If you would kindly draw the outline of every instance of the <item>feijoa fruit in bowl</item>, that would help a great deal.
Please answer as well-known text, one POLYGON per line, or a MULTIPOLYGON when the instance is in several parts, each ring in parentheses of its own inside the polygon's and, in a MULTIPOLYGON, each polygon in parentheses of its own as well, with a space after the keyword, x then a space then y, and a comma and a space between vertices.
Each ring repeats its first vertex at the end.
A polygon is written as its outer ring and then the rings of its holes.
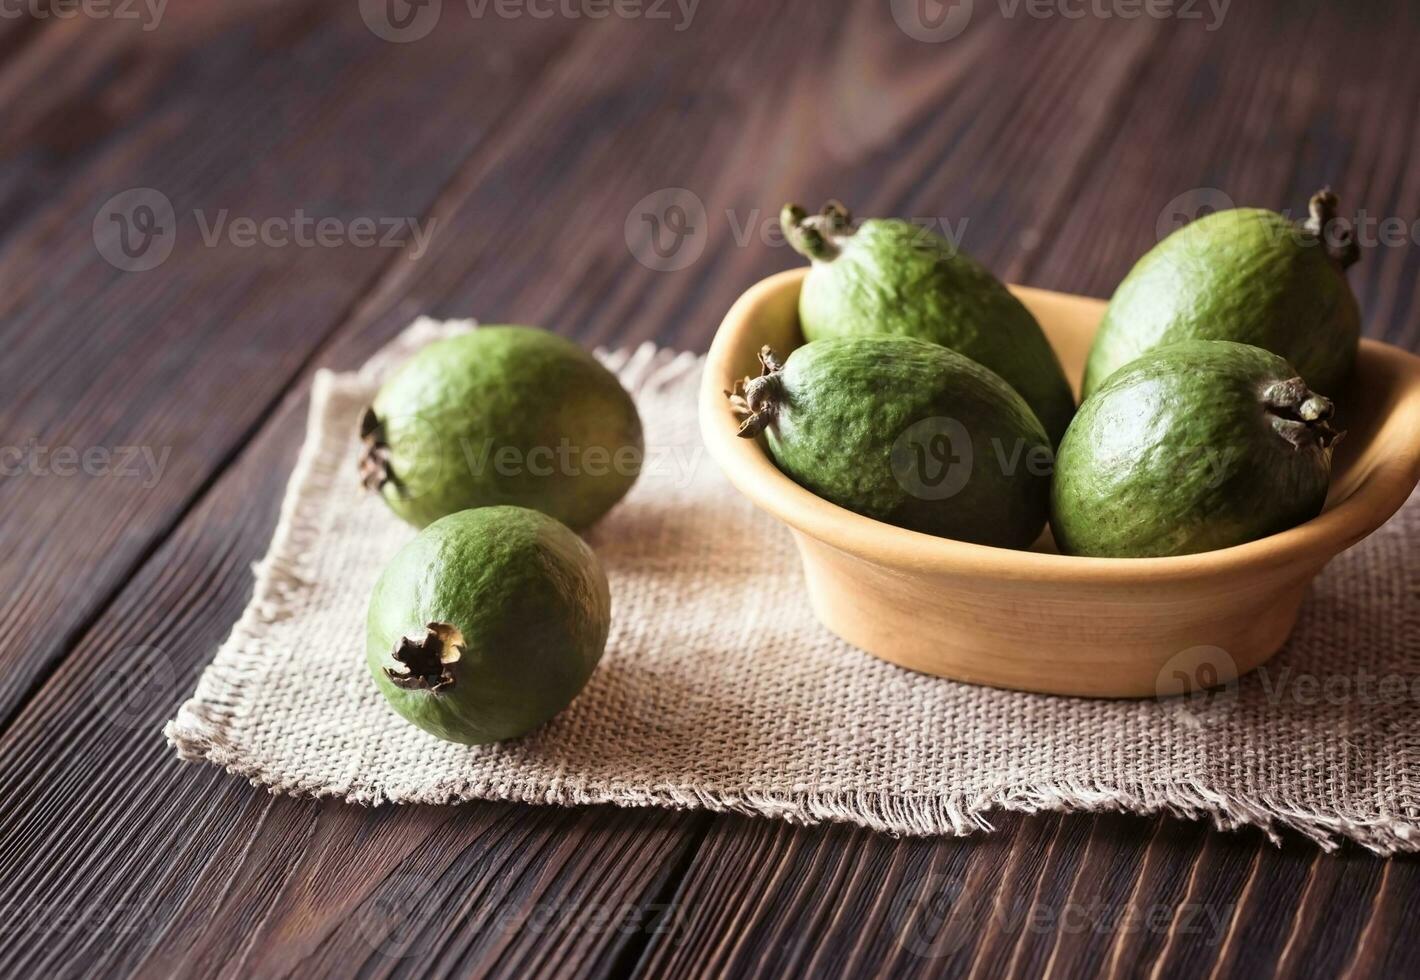
POLYGON ((1335 396, 1341 392, 1353 369, 1359 347, 1360 310, 1346 278, 1346 270, 1360 258, 1360 249, 1349 232, 1339 227, 1337 197, 1327 188, 1311 198, 1308 218, 1301 224, 1278 212, 1255 208, 1237 208, 1214 212, 1172 233, 1139 260, 1115 291, 1095 338, 1084 373, 1083 396, 1088 399, 1112 374, 1141 355, 1167 344, 1188 340, 1229 340, 1258 346, 1284 357, 1311 388, 1335 396))
POLYGON ((1057 543, 1066 554, 1106 557, 1152 557, 1193 554, 1238 545, 1294 527, 1321 513, 1329 487, 1333 446, 1340 435, 1331 423, 1334 407, 1329 399, 1312 391, 1287 360, 1257 347, 1232 342, 1194 340, 1158 348, 1117 371, 1082 405, 1058 451, 1052 494, 1052 527, 1057 543))
MULTIPOLYGON (((760 371, 755 358, 765 344, 794 358, 803 340, 799 319, 800 293, 810 270, 792 269, 753 285, 729 310, 710 348, 698 401, 705 444, 733 486, 755 507, 787 528, 802 558, 806 598, 821 622, 845 641, 894 664, 966 682, 1071 696, 1150 697, 1191 691, 1177 670, 1179 656, 1205 648, 1226 651, 1219 683, 1256 667, 1282 647, 1315 576, 1327 562, 1377 528, 1408 499, 1420 475, 1420 450, 1412 420, 1420 417, 1420 358, 1375 341, 1362 341, 1354 380, 1337 415, 1349 433, 1327 460, 1337 422, 1327 424, 1325 390, 1276 365, 1266 354, 1246 358, 1264 368, 1222 372, 1223 394, 1197 400, 1225 405, 1203 414, 1209 428, 1231 431, 1256 459, 1218 452, 1235 487, 1252 487, 1242 512, 1213 509, 1205 488, 1194 487, 1205 529, 1246 523, 1249 535, 1299 520, 1298 526, 1226 548, 1227 534, 1198 535, 1193 544, 1218 549, 1159 557, 1096 558, 1054 553, 1041 539, 1030 550, 990 547, 904 530, 825 500, 779 466, 771 451, 770 426, 754 441, 738 436, 750 407, 743 377, 760 371), (1256 464, 1268 459, 1281 470, 1262 475, 1256 464), (726 400, 725 391, 739 386, 742 404, 726 400), (1329 491, 1321 489, 1330 462, 1329 491)), ((1105 306, 1103 301, 1013 286, 1046 332, 1071 377, 1079 377, 1105 306)), ((1166 411, 1157 442, 1182 443, 1168 434, 1181 413, 1166 411)), ((1135 432, 1149 433, 1136 404, 1124 415, 1135 432)), ((1089 423, 1092 401, 1113 402, 1098 391, 1075 424, 1089 423)), ((856 438, 857 419, 842 430, 845 444, 856 438)), ((1065 477, 1071 459, 1063 458, 1055 469, 1065 477)), ((1140 470, 1122 466, 1121 480, 1140 470)), ((927 460, 941 458, 927 443, 927 460)), ((1072 433, 1060 455, 1070 456, 1072 433)))
POLYGON ((904 528, 975 543, 1022 548, 1031 544, 1045 525, 1048 507, 1050 443, 1043 426, 1020 395, 996 374, 968 358, 938 344, 902 336, 851 336, 808 342, 782 362, 770 348, 761 352, 762 375, 742 382, 730 396, 743 421, 739 434, 751 438, 763 432, 767 449, 780 469, 806 489, 848 510, 904 528))

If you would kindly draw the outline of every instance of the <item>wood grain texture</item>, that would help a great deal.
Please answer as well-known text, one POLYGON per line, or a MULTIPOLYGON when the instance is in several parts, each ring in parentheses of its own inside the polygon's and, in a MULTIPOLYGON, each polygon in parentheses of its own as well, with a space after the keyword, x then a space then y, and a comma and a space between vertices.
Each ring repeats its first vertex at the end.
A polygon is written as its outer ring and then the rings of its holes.
POLYGON ((1363 307, 1365 333, 1408 348, 1420 347, 1420 176, 1413 164, 1420 140, 1414 121, 1420 113, 1420 74, 1413 70, 1413 40, 1420 32, 1420 7, 1388 4, 1347 7, 1321 3, 1236 6, 1217 32, 1175 28, 1147 61, 1085 178, 1071 194, 1070 220, 1061 220, 1045 246, 1011 264, 1010 278, 1077 293, 1107 296, 1139 255, 1158 241, 1159 231, 1228 202, 1284 210, 1300 217, 1312 192, 1329 183, 1341 195, 1346 216, 1369 219, 1372 243, 1349 277, 1363 307), (1382 239, 1379 222, 1389 222, 1393 235, 1382 239))
MULTIPOLYGON (((501 57, 469 61, 457 34, 416 53, 373 36, 347 6, 314 28, 301 4, 287 4, 213 32, 171 35, 179 48, 147 114, 137 111, 123 140, 107 146, 49 194, 47 206, 8 235, 0 264, 0 390, 4 390, 3 443, 25 454, 22 467, 0 485, 0 616, 8 627, 0 656, 0 719, 8 717, 124 579, 247 439, 323 342, 385 269, 411 263, 411 247, 263 245, 208 231, 224 220, 283 221, 290 230, 302 215, 339 221, 421 222, 464 157, 473 152, 565 37, 520 21, 507 32, 501 57), (93 223, 106 199, 131 188, 148 188, 172 202, 178 248, 158 267, 137 273, 114 267, 97 248, 93 223), (50 462, 61 449, 108 461, 92 468, 50 462)), ((109 22, 64 21, 107 40, 109 22)))
MULTIPOLYGON (((354 366, 419 312, 545 323, 590 343, 664 342, 698 349, 744 284, 798 261, 774 239, 771 218, 783 200, 842 196, 859 210, 951 222, 966 247, 1015 279, 1104 295, 1152 237, 1168 199, 1202 184, 1279 207, 1332 179, 1345 196, 1414 220, 1419 209, 1414 8, 1270 2, 1233 5, 1221 30, 1161 21, 1001 18, 985 3, 960 39, 921 45, 895 28, 886 5, 703 4, 687 31, 653 20, 472 20, 450 2, 435 33, 407 46, 372 39, 350 3, 229 4, 207 0, 151 36, 83 21, 0 27, 0 215, 0 418, 5 439, 107 447, 130 441, 175 448, 163 481, 149 491, 101 480, 0 481, 1 711, 14 719, 0 737, 0 975, 719 975, 1396 976, 1420 971, 1420 945, 1405 938, 1420 895, 1419 862, 1319 852, 1162 818, 1003 815, 993 837, 903 841, 842 827, 813 828, 705 814, 488 805, 371 811, 269 796, 215 770, 178 764, 157 733, 241 610, 300 439, 311 365, 354 366), (183 209, 418 216, 438 223, 428 254, 415 263, 358 250, 191 248, 150 273, 119 273, 95 252, 89 224, 104 199, 129 186, 159 187, 183 209), (650 269, 629 248, 625 229, 669 187, 689 190, 705 207, 700 258, 675 272, 650 269), (31 99, 28 81, 57 79, 65 82, 31 99)), ((1416 248, 1369 255, 1357 281, 1372 334, 1414 343, 1416 248)))
POLYGON ((365 810, 341 804, 274 798, 214 769, 179 763, 159 733, 250 595, 250 568, 274 530, 274 509, 302 436, 303 395, 293 393, 269 425, 138 574, 0 740, 0 798, 25 802, 0 813, 0 905, 12 923, 0 943, 0 975, 84 975, 88 970, 214 976, 368 972, 480 971, 556 974, 559 962, 615 963, 626 947, 647 941, 667 924, 654 902, 705 818, 652 811, 580 810, 503 805, 365 810))

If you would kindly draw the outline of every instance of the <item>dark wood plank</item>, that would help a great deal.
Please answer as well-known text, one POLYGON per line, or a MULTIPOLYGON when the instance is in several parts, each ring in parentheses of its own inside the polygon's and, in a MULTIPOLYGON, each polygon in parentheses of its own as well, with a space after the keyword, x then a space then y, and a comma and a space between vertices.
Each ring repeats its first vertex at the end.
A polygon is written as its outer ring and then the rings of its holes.
MULTIPOLYGON (((321 864, 322 888, 355 904, 311 907, 290 896, 306 875, 300 858, 321 830, 314 805, 284 801, 270 808, 250 805, 250 789, 170 760, 155 731, 191 683, 247 592, 244 565, 264 547, 301 424, 299 397, 293 396, 98 620, 19 717, 4 739, 0 783, 28 804, 0 827, 0 836, 11 844, 14 894, 38 892, 70 905, 93 907, 120 900, 163 911, 171 925, 139 938, 123 937, 101 949, 62 942, 11 950, 9 967, 64 971, 100 954, 114 968, 226 970, 255 963, 267 950, 250 936, 265 929, 280 937, 264 967, 307 970, 327 947, 345 956, 360 946, 341 912, 371 904, 397 883, 399 869, 388 861, 321 864), (94 669, 118 669, 134 647, 159 647, 163 682, 116 727, 96 719, 81 679, 94 669), (217 785, 224 796, 187 818, 202 851, 171 852, 169 840, 151 829, 175 824, 174 806, 192 809, 192 794, 217 785), (45 760, 73 749, 45 738, 53 730, 83 731, 90 741, 63 781, 44 779, 45 760), (70 849, 41 829, 61 811, 66 827, 86 826, 85 840, 104 839, 105 849, 70 849), (213 919, 212 906, 231 901, 230 914, 213 919), (231 932, 214 926, 225 918, 241 923, 231 932), (126 799, 135 784, 145 787, 138 799, 126 799)), ((573 130, 638 84, 634 65, 620 78, 607 79, 607 53, 623 41, 593 34, 568 50, 543 83, 528 93, 518 115, 536 123, 511 123, 497 134, 499 149, 476 155, 433 207, 440 220, 468 210, 480 217, 478 235, 440 238, 440 261, 472 278, 508 244, 561 241, 561 211, 532 211, 508 190, 537 168, 544 147, 532 138, 551 125, 573 130)), ((596 827, 579 827, 575 812, 470 806, 460 811, 473 841, 500 812, 536 831, 518 839, 520 877, 536 873, 532 855, 586 855, 582 868, 558 891, 616 898, 642 910, 657 896, 680 851, 696 839, 702 818, 674 818, 665 814, 598 815, 596 827), (640 830, 649 844, 627 848, 625 839, 640 830), (663 846, 652 846, 663 824, 663 846)), ((507 935, 485 923, 454 930, 427 962, 518 972, 574 954, 579 966, 614 965, 644 938, 597 930, 564 947, 526 930, 507 935)), ((366 356, 409 317, 408 289, 428 284, 399 270, 381 279, 347 319, 326 359, 349 366, 366 356)), ((390 830, 458 865, 435 880, 435 891, 490 860, 503 838, 447 856, 419 811, 399 811, 390 830)), ((523 304, 575 296, 584 284, 572 277, 553 290, 545 277, 525 277, 511 299, 523 304)), ((592 185, 616 175, 620 161, 611 154, 597 157, 586 178, 592 185)), ((351 840, 367 835, 370 827, 351 818, 351 840)), ((667 65, 684 53, 667 51, 667 65)))
POLYGON ((1420 968, 1420 944, 1411 940, 1411 930, 1420 907, 1420 861, 1387 861, 1381 871, 1381 881, 1371 908, 1371 915, 1357 942, 1354 958, 1347 966, 1347 975, 1383 977, 1415 976, 1420 968))
MULTIPOLYGON (((201 920, 173 925, 211 938, 180 950, 168 946, 141 963, 141 970, 186 975, 441 975, 556 976, 570 964, 582 971, 606 972, 628 944, 679 928, 676 910, 655 903, 661 881, 695 839, 679 815, 660 810, 603 812, 499 805, 363 812, 332 801, 301 814, 301 825, 271 839, 279 845, 300 842, 299 853, 251 855, 267 873, 242 877, 234 889, 223 883, 211 906, 189 901, 183 911, 201 920), (374 883, 367 889, 350 888, 353 869, 374 883), (231 929, 223 923, 248 917, 249 929, 231 929)), ((221 865, 208 866, 215 879, 221 865)))
MULTIPOLYGON (((700 347, 734 293, 759 274, 796 263, 785 250, 735 240, 789 197, 849 196, 861 210, 968 219, 966 246, 1019 277, 1080 283, 1143 249, 1113 226, 1083 228, 1079 212, 1137 218, 1138 204, 1115 198, 1121 160, 1141 169, 1129 179, 1152 191, 1166 181, 1174 151, 1159 131, 1201 132, 1195 165, 1227 159, 1234 141, 1245 160, 1331 158, 1339 145, 1309 128, 1329 92, 1278 100, 1283 68, 1340 32, 1335 15, 1231 11, 1228 39, 1198 39, 1145 23, 981 22, 947 47, 910 45, 879 10, 836 11, 817 4, 762 22, 750 3, 703 8, 685 37, 660 24, 612 22, 579 31, 529 90, 502 95, 517 105, 451 163, 429 213, 444 229, 425 260, 371 266, 351 291, 349 269, 255 270, 249 254, 194 265, 182 301, 219 302, 206 325, 249 302, 257 354, 223 339, 207 352, 182 343, 186 318, 148 319, 175 302, 118 284, 89 292, 83 258, 60 261, 57 281, 37 283, 75 218, 89 169, 74 176, 64 217, 35 220, 0 266, 14 301, 0 327, 33 355, 32 329, 72 343, 83 366, 136 339, 175 344, 153 376, 211 378, 214 364, 235 368, 213 391, 151 408, 172 432, 235 411, 258 436, 233 428, 162 506, 116 499, 112 524, 132 520, 153 554, 119 593, 96 597, 82 630, 0 742, 0 795, 22 804, 0 813, 0 907, 29 909, 20 943, 6 933, 0 972, 284 973, 600 973, 687 971, 1014 975, 1083 971, 1166 976, 1339 966, 1371 976, 1414 965, 1414 947, 1394 940, 1416 901, 1415 862, 1378 862, 1356 853, 1328 871, 1309 844, 1272 852, 1253 834, 1224 836, 1174 822, 1102 817, 1002 817, 1000 835, 969 840, 899 841, 845 828, 802 829, 740 818, 488 805, 366 813, 333 803, 272 799, 228 776, 174 762, 155 734, 237 614, 250 585, 245 566, 264 549, 301 428, 300 387, 277 409, 235 403, 254 369, 286 370, 270 397, 307 369, 280 333, 299 329, 284 302, 304 285, 347 297, 321 323, 322 359, 349 367, 420 311, 539 321, 596 342, 651 338, 700 347), (657 272, 631 259, 623 228, 637 201, 666 186, 691 189, 707 207, 705 253, 681 271, 657 272), (116 299, 150 305, 121 324, 93 343, 27 311, 74 289, 73 309, 106 311, 116 299), (96 691, 155 645, 168 678, 119 715, 95 715, 96 691), (1069 929, 1060 912, 1091 904, 1167 910, 1169 927, 1086 936, 1069 929), (1249 144, 1238 119, 1280 107, 1296 147, 1270 136, 1249 144), (1190 907, 1231 912, 1222 942, 1200 942, 1187 928, 1190 907), (584 923, 621 904, 650 929, 610 930, 584 923), (1226 104, 1229 91, 1254 95, 1256 107, 1208 117, 1197 103, 1226 104), (1347 903, 1337 943, 1322 950, 1328 901, 1347 903), (573 909, 548 929, 528 922, 552 906, 573 909)), ((493 38, 430 38, 397 55, 345 38, 273 42, 266 83, 287 76, 292 50, 316 60, 344 50, 354 61, 337 76, 362 101, 343 122, 309 123, 336 102, 325 86, 292 119, 332 140, 393 107, 410 113, 416 91, 456 101, 430 77, 456 77, 445 43, 502 43, 502 24, 493 38), (378 100, 391 78, 402 96, 378 100)), ((66 425, 65 393, 117 433, 143 431, 116 406, 142 389, 125 361, 98 373, 116 400, 23 379, 16 405, 31 417, 66 425)), ((1372 102, 1360 164, 1403 205, 1414 191, 1401 136, 1372 132, 1383 111, 1372 102)), ((1350 35, 1351 69, 1415 79, 1396 40, 1350 35)), ((1367 305, 1399 323, 1408 311, 1406 260, 1385 256, 1367 305)), ((178 139, 153 121, 107 154, 140 175, 178 139)), ((1228 173, 1264 191, 1310 178, 1243 161, 1228 173)), ((192 105, 228 105, 223 127, 249 123, 256 101, 223 100, 214 83, 192 105)), ((246 203, 277 178, 259 165, 221 185, 246 203)), ((28 568, 70 569, 74 534, 28 568)), ((356 133, 349 144, 386 167, 382 142, 356 133)), ((451 137, 427 119, 416 131, 423 152, 451 137)), ((289 159, 312 182, 318 158, 309 145, 289 159)), ((1381 106, 1413 105, 1397 84, 1381 106)), ((44 602, 41 590, 3 615, 44 602)))
POLYGON ((677 943, 656 942, 638 966, 638 976, 917 976, 966 975, 975 965, 998 971, 1010 956, 980 957, 984 944, 995 939, 1015 943, 1021 929, 1036 927, 1030 917, 1038 906, 1034 892, 1011 893, 1015 885, 1078 867, 1079 848, 1053 848, 1042 863, 1037 850, 1014 847, 1018 841, 1040 842, 1038 830, 1054 820, 1027 821, 1008 814, 996 834, 970 841, 954 839, 898 839, 846 827, 799 828, 739 817, 718 819, 698 853, 675 901, 683 911, 684 928, 677 943), (1033 866, 1038 875, 1025 875, 1022 862, 1033 866))
POLYGON ((1303 214, 1310 193, 1331 183, 1343 197, 1344 212, 1404 223, 1404 244, 1369 247, 1349 276, 1363 306, 1367 334, 1409 347, 1420 348, 1420 177, 1413 166, 1420 134, 1411 123, 1420 111, 1420 74, 1414 67, 1413 42, 1420 30, 1420 10, 1413 5, 1378 4, 1352 8, 1303 1, 1288 5, 1235 4, 1220 31, 1176 30, 1149 63, 1086 178, 1074 192, 1068 214, 1060 214, 1043 247, 1012 267, 1014 276, 1041 286, 1107 297, 1136 259, 1177 222, 1226 200, 1303 214))
MULTIPOLYGON (((156 33, 175 49, 162 80, 160 105, 66 182, 0 252, 0 390, 4 390, 3 444, 27 454, 23 471, 0 482, 0 620, 7 625, 0 658, 0 720, 7 718, 71 647, 75 638, 263 419, 327 337, 383 273, 397 276, 419 251, 407 233, 408 247, 248 245, 228 236, 206 245, 202 226, 219 220, 333 218, 349 228, 355 219, 424 222, 444 187, 568 36, 568 25, 513 21, 500 30, 498 51, 467 57, 479 25, 458 20, 415 50, 381 40, 363 25, 353 4, 335 5, 313 23, 308 3, 290 3, 272 9, 223 7, 221 30, 156 33), (177 247, 159 267, 139 272, 116 269, 95 246, 94 218, 112 195, 137 186, 163 194, 175 210, 177 247), (65 446, 100 463, 79 469, 49 454, 65 446)), ((109 39, 102 22, 80 25, 109 39)), ((102 58, 128 64, 120 55, 101 47, 102 58)))
POLYGON ((655 903, 681 853, 699 837, 698 820, 660 811, 605 811, 501 805, 365 810, 334 802, 276 799, 212 768, 179 763, 161 737, 161 726, 193 684, 250 593, 250 565, 274 529, 273 507, 301 438, 302 398, 293 395, 277 418, 147 565, 0 741, 0 794, 24 804, 0 812, 0 908, 15 910, 23 927, 7 929, 0 943, 0 975, 81 975, 92 969, 205 975, 340 972, 343 964, 365 963, 371 972, 453 969, 475 957, 479 968, 512 976, 555 971, 564 958, 605 966, 667 923, 655 903), (401 905, 425 890, 428 905, 401 905))
POLYGON ((1035 963, 1023 973, 1068 976, 1102 976, 1118 965, 1110 963, 1110 945, 1103 940, 1157 927, 1138 905, 1138 890, 1147 880, 1142 858, 1153 840, 1164 829, 1162 821, 1141 820, 1136 817, 1108 815, 1093 819, 1078 873, 1059 906, 1051 907, 1038 940, 1030 944, 1042 950, 1043 964, 1038 972, 1035 963))

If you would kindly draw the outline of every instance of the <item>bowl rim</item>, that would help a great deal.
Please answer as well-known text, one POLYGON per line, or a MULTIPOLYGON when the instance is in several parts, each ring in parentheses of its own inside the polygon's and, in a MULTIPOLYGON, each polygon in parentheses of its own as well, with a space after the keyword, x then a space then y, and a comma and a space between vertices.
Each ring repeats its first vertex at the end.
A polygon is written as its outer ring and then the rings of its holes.
MULTIPOLYGON (((741 439, 723 391, 735 376, 731 366, 754 311, 780 291, 798 287, 808 269, 802 267, 769 276, 745 291, 726 314, 711 343, 699 392, 699 418, 702 438, 710 454, 734 486, 758 506, 800 532, 834 548, 877 564, 928 573, 969 574, 995 581, 1084 582, 1113 585, 1199 580, 1296 564, 1300 575, 1309 575, 1323 564, 1382 525, 1406 502, 1420 478, 1420 439, 1403 439, 1404 416, 1411 415, 1420 423, 1420 357, 1379 341, 1362 339, 1363 363, 1379 359, 1407 379, 1401 390, 1397 409, 1372 437, 1398 447, 1366 476, 1352 494, 1312 520, 1282 532, 1228 548, 1184 556, 1140 558, 1109 558, 1061 555, 972 544, 902 528, 854 513, 813 494, 782 474, 756 440, 741 439)), ((1034 288, 1011 286, 1012 291, 1025 296, 1101 300, 1034 288)))

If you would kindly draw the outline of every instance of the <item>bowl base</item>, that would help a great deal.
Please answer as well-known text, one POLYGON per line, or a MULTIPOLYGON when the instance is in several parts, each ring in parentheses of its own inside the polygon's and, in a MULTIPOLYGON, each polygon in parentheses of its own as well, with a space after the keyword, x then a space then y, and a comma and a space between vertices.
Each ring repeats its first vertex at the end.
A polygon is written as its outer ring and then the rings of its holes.
POLYGON ((830 630, 849 643, 898 666, 958 681, 1037 693, 1098 697, 1158 697, 1187 694, 1229 683, 1265 662, 1282 647, 1295 623, 1313 571, 1302 572, 1295 583, 1280 589, 1275 581, 1201 602, 1198 596, 1162 601, 1155 595, 1106 594, 1082 603, 1076 587, 1061 595, 1039 583, 1024 583, 1013 593, 996 582, 985 588, 968 580, 947 581, 935 576, 895 574, 796 533, 814 614, 830 630))

